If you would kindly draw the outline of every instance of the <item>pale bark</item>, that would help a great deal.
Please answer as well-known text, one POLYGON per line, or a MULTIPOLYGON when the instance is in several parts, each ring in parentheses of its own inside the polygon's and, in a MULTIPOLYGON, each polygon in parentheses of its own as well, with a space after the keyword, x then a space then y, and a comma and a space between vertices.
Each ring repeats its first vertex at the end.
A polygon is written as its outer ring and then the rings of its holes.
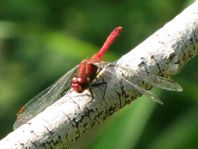
MULTIPOLYGON (((71 91, 55 103, 39 114, 30 121, 9 134, 0 141, 0 148, 9 148, 7 149, 16 148, 61 148, 65 147, 76 141, 80 137, 94 126, 102 122, 112 114, 137 98, 140 94, 133 89, 128 85, 118 76, 113 76, 104 71, 100 75, 98 81, 103 81, 107 82, 107 86, 105 95, 103 99, 102 93, 104 90, 104 86, 95 87, 94 91, 96 99, 92 99, 88 91, 81 94, 76 94, 75 92, 71 91)), ((175 75, 184 65, 186 63, 198 54, 198 1, 196 1, 171 21, 166 24, 147 39, 118 60, 117 64, 124 66, 126 69, 135 71, 137 73, 131 72, 131 75, 125 73, 124 76, 131 81, 136 81, 137 74, 148 73, 169 77, 175 75)), ((142 87, 147 87, 142 82, 138 82, 142 87)), ((121 73, 115 69, 115 74, 121 73)))

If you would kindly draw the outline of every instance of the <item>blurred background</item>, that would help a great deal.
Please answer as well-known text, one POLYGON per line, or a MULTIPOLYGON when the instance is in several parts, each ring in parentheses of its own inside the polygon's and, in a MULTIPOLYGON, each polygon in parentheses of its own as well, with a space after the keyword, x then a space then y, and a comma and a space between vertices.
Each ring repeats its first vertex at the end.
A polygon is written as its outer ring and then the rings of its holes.
MULTIPOLYGON (((0 138, 2 138, 12 131, 12 127, 16 118, 16 114, 20 107, 56 80, 62 75, 77 64, 83 59, 89 57, 99 49, 103 42, 114 27, 122 25, 124 30, 121 36, 106 54, 105 61, 111 61, 115 60, 137 45, 179 13, 192 2, 188 0, 122 0, 100 0, 102 1, 91 0, 74 2, 73 0, 62 1, 46 0, 22 0, 18 1, 12 0, 1 0, 0 11, 0 129, 0 138)), ((183 86, 184 91, 180 93, 163 91, 154 89, 153 91, 162 99, 165 104, 164 106, 158 105, 143 97, 137 100, 116 113, 102 124, 96 128, 71 147, 85 149, 130 149, 134 148, 143 149, 145 148, 150 149, 194 149, 198 144, 197 140, 198 136, 198 74, 197 68, 198 59, 194 58, 188 63, 174 79, 183 86)))

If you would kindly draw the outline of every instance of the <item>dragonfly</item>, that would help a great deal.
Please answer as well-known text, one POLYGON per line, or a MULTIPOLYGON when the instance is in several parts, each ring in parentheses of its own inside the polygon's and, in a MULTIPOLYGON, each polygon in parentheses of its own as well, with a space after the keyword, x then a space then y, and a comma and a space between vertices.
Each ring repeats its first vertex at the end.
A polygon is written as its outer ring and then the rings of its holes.
MULTIPOLYGON (((88 89, 93 98, 92 92, 90 87, 94 82, 97 77, 98 73, 103 69, 107 70, 107 72, 114 76, 112 68, 113 69, 117 67, 122 71, 127 71, 127 69, 114 63, 103 62, 102 60, 106 52, 114 42, 120 35, 123 29, 120 25, 113 30, 107 38, 102 47, 98 52, 91 57, 84 60, 79 64, 67 72, 54 83, 46 89, 40 93, 28 102, 23 106, 22 106, 17 114, 17 118, 13 126, 14 129, 16 129, 31 119, 39 113, 45 110, 49 106, 66 94, 71 87, 75 92, 79 93, 83 92, 88 89)), ((168 90, 177 91, 183 91, 180 85, 174 81, 170 79, 150 74, 145 75, 140 75, 140 79, 153 86, 168 90)), ((151 92, 139 86, 133 82, 125 78, 124 76, 120 75, 123 80, 141 94, 146 96, 154 101, 162 104, 161 100, 151 92)))

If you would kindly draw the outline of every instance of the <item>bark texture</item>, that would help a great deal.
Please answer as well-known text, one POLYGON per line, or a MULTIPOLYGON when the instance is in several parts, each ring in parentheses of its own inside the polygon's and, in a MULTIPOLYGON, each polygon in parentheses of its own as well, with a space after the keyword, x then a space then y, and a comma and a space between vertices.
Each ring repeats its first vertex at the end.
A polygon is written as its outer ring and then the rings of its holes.
POLYGON ((74 142, 86 132, 90 130, 94 126, 104 121, 104 120, 115 112, 134 100, 142 94, 139 93, 120 78, 120 72, 127 79, 136 83, 145 88, 149 88, 149 86, 142 81, 137 79, 139 74, 140 75, 147 73, 167 77, 173 76, 191 59, 198 54, 198 1, 196 1, 171 21, 166 24, 143 42, 128 53, 120 58, 117 62, 117 64, 123 66, 132 73, 130 74, 116 69, 112 69, 116 75, 112 76, 108 71, 102 71, 98 77, 97 82, 103 81, 107 82, 105 95, 104 92, 104 86, 102 85, 94 88, 93 90, 95 99, 92 99, 88 91, 83 92, 82 94, 78 94, 72 91, 69 92, 59 100, 28 122, 9 134, 0 141, 0 148, 14 149, 31 148, 61 148, 69 146, 73 142, 74 142))

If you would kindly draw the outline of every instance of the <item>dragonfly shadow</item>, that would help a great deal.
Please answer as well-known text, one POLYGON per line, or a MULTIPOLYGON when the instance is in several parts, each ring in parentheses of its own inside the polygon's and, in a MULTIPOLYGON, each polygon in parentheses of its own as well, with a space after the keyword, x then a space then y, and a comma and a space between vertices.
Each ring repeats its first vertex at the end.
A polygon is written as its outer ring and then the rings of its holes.
POLYGON ((89 88, 90 94, 92 98, 92 99, 97 100, 102 99, 103 100, 106 93, 107 82, 105 82, 104 80, 101 82, 94 82, 91 84, 90 84, 89 88))

